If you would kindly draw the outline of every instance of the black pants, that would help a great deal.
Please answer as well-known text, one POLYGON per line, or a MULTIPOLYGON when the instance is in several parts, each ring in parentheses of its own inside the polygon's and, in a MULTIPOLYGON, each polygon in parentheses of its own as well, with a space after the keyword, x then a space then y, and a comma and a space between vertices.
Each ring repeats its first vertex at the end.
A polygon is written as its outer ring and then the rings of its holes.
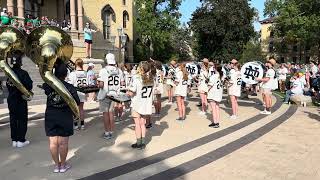
POLYGON ((27 103, 25 100, 13 99, 8 99, 8 106, 10 118, 11 136, 12 141, 17 141, 24 142, 26 141, 25 137, 27 132, 28 114, 28 110, 27 103))

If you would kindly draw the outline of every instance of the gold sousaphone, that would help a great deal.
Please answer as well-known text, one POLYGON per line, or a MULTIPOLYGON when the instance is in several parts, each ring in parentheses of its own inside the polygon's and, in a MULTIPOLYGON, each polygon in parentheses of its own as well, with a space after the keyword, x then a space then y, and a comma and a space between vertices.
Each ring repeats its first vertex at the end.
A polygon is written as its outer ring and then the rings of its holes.
POLYGON ((11 52, 19 50, 20 51, 24 52, 25 46, 25 36, 22 32, 15 28, 11 27, 0 27, 0 68, 5 74, 17 89, 23 94, 23 98, 29 101, 32 99, 33 93, 27 90, 21 82, 18 77, 11 68, 8 64, 7 61, 8 56, 11 52))
POLYGON ((54 76, 52 72, 54 65, 58 58, 62 60, 64 63, 68 63, 72 55, 73 51, 73 45, 72 41, 70 37, 67 33, 60 29, 56 27, 52 26, 47 26, 43 27, 40 27, 32 31, 29 35, 26 42, 26 54, 38 65, 40 74, 43 80, 59 94, 66 102, 73 112, 77 119, 80 117, 79 109, 74 99, 70 93, 59 79, 54 76))

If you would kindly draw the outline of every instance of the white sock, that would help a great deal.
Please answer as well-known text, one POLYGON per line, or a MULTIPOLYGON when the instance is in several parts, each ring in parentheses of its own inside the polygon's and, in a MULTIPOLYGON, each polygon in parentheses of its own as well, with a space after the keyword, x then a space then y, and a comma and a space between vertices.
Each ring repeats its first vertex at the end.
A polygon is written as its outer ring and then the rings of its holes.
POLYGON ((111 133, 106 131, 105 130, 105 135, 109 135, 111 133))

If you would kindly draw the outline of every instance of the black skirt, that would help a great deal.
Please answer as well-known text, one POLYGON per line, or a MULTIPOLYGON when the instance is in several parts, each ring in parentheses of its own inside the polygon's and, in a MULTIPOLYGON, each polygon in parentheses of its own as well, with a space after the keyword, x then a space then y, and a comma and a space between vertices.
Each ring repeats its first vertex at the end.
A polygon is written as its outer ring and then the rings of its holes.
POLYGON ((45 127, 46 135, 49 137, 57 136, 66 137, 72 136, 74 134, 73 129, 73 116, 72 111, 68 108, 62 109, 49 107, 46 109, 45 118, 45 127))

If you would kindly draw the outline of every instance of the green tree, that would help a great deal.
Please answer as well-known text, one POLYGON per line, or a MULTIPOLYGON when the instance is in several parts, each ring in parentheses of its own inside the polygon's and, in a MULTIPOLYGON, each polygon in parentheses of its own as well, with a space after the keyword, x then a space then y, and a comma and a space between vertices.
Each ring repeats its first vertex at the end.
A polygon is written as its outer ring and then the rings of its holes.
POLYGON ((196 52, 199 58, 206 57, 221 61, 228 61, 233 58, 240 58, 244 48, 254 34, 253 22, 256 15, 255 9, 249 7, 250 0, 202 0, 202 6, 193 13, 190 25, 195 37, 195 44, 193 48, 196 52))
POLYGON ((242 54, 239 62, 242 63, 244 63, 252 61, 264 61, 266 57, 263 55, 260 42, 259 41, 258 37, 254 37, 249 41, 247 43, 242 54))
POLYGON ((179 23, 179 17, 181 16, 178 10, 181 3, 180 0, 136 0, 135 4, 137 12, 134 22, 135 29, 138 35, 138 42, 136 43, 134 51, 135 55, 135 61, 139 61, 148 59, 151 57, 158 60, 166 61, 172 57, 175 53, 172 47, 172 33, 178 29, 179 23))
POLYGON ((264 12, 265 16, 271 16, 274 20, 274 24, 271 28, 272 31, 274 31, 274 35, 283 42, 294 44, 298 43, 306 47, 317 47, 320 57, 320 10, 320 0, 267 0, 265 3, 265 7, 264 12))

